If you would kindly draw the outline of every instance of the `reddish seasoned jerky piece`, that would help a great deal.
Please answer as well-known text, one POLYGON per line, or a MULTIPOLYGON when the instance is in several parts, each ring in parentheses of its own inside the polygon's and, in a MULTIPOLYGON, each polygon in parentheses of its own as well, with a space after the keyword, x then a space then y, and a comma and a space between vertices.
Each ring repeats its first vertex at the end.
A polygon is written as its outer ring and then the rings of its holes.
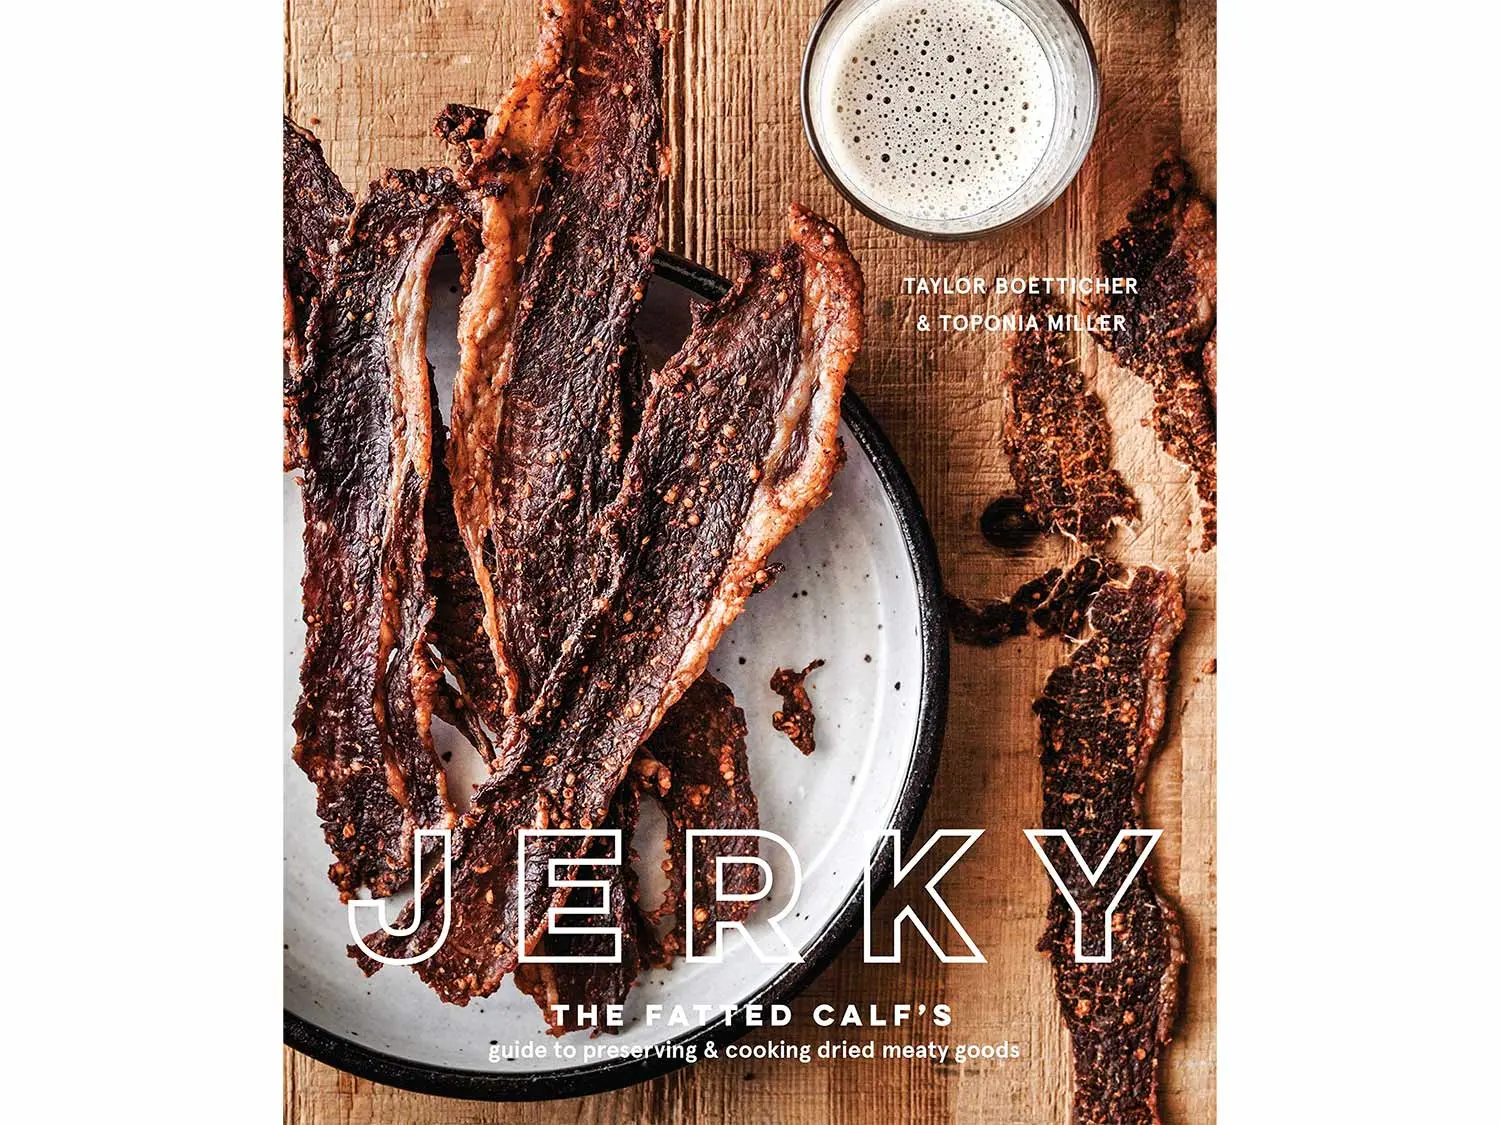
MULTIPOLYGON (((639 434, 630 451, 621 492, 604 520, 617 554, 606 593, 566 678, 532 720, 512 726, 524 755, 518 770, 486 781, 454 836, 453 918, 445 944, 413 969, 446 1000, 460 1004, 493 991, 517 962, 517 941, 534 948, 555 897, 544 892, 546 861, 580 856, 575 840, 537 839, 527 851, 525 915, 518 911, 516 845, 519 828, 600 825, 636 751, 702 671, 714 646, 763 578, 768 554, 824 498, 840 459, 837 429, 844 382, 863 335, 862 278, 838 231, 800 207, 792 208, 789 243, 776 254, 741 255, 739 277, 724 300, 698 313, 692 334, 674 359, 652 378, 639 434)), ((427 880, 421 925, 409 936, 372 935, 368 944, 383 956, 409 956, 432 949, 441 923, 440 879, 427 880)), ((351 950, 369 972, 379 965, 351 950)))
POLYGON ((1212 204, 1197 192, 1189 167, 1171 153, 1154 169, 1152 185, 1127 215, 1127 226, 1099 246, 1101 269, 1106 275, 1137 278, 1137 292, 1106 295, 1096 304, 1096 313, 1123 318, 1120 326, 1094 332, 1100 343, 1124 365, 1151 385, 1155 399, 1152 423, 1165 450, 1194 471, 1204 519, 1204 548, 1216 542, 1216 347, 1205 350, 1214 336, 1216 323, 1216 222, 1212 204))
MULTIPOLYGON (((1040 716, 1045 828, 1067 829, 1087 864, 1094 868, 1109 854, 1119 830, 1140 827, 1142 794, 1150 760, 1163 724, 1171 650, 1185 620, 1180 579, 1170 573, 1142 567, 1103 586, 1088 611, 1089 638, 1052 674, 1034 708, 1040 716)), ((1064 896, 1054 889, 1040 950, 1051 958, 1062 1015, 1071 1035, 1075 1081, 1072 1120, 1079 1125, 1159 1125, 1159 1067, 1177 1009, 1179 973, 1184 962, 1175 912, 1154 887, 1149 868, 1138 874, 1112 919, 1112 961, 1080 964, 1074 958, 1075 918, 1064 896)), ((1099 918, 1108 904, 1105 893, 1083 885, 1072 888, 1087 918, 1099 918)), ((1130 863, 1135 853, 1117 855, 1115 862, 1130 863)))
MULTIPOLYGON (((641 907, 639 881, 632 866, 591 869, 588 877, 609 879, 610 918, 582 925, 615 926, 621 931, 620 960, 616 963, 574 964, 522 963, 516 970, 517 985, 538 1003, 554 1035, 585 1029, 578 1008, 622 1004, 643 969, 653 964, 667 964, 682 950, 686 831, 691 828, 757 829, 757 806, 750 786, 744 716, 727 687, 706 673, 690 686, 637 756, 631 768, 635 784, 621 784, 604 827, 622 829, 623 854, 637 859, 630 845, 637 828, 639 792, 650 794, 663 806, 669 826, 663 870, 667 876, 666 893, 660 906, 648 915, 641 907), (658 939, 655 922, 671 915, 671 928, 658 939)), ((694 896, 698 916, 694 948, 701 952, 714 942, 717 919, 744 920, 753 903, 716 903, 713 884, 719 855, 758 855, 758 842, 753 836, 720 840, 706 836, 695 843, 694 896)), ((549 955, 612 955, 613 939, 547 934, 537 947, 549 955)), ((726 868, 726 882, 731 892, 748 893, 758 888, 758 878, 743 864, 726 868)), ((599 840, 588 850, 590 856, 610 855, 606 841, 599 840)), ((570 894, 568 905, 593 905, 587 893, 570 894)), ((589 1024, 594 1034, 611 1029, 589 1024)))
MULTIPOLYGON (((478 693, 490 727, 499 735, 516 713, 515 699, 506 690, 503 654, 498 645, 494 593, 479 543, 488 521, 492 461, 495 456, 510 327, 518 306, 521 274, 542 174, 567 123, 573 88, 569 80, 582 5, 578 0, 556 0, 543 8, 538 51, 494 113, 458 104, 446 106, 433 130, 455 148, 461 183, 477 195, 480 216, 478 252, 467 277, 458 326, 460 361, 453 392, 451 439, 445 452, 446 476, 452 491, 456 533, 469 559, 468 568, 480 602, 480 619, 493 671, 482 672, 476 658, 467 679, 486 684, 478 693)), ((459 623, 467 638, 469 609, 463 606, 459 623)), ((506 758, 497 768, 508 768, 515 760, 506 758)))
MULTIPOLYGON (((631 770, 637 787, 657 798, 668 818, 667 854, 662 866, 667 876, 667 893, 652 917, 672 917, 672 924, 660 941, 665 961, 683 952, 686 929, 686 882, 692 878, 694 951, 701 954, 716 940, 718 921, 743 921, 753 908, 753 902, 719 902, 715 887, 720 856, 758 856, 758 840, 752 836, 700 837, 695 840, 692 871, 686 865, 686 834, 691 829, 752 830, 759 828, 757 800, 752 789, 746 747, 747 724, 728 686, 706 673, 688 688, 637 756, 631 770)), ((751 865, 731 863, 724 868, 725 889, 732 894, 750 894, 760 889, 760 875, 751 865)))
MULTIPOLYGON (((589 1029, 595 1037, 603 1031, 619 1031, 604 1024, 604 1006, 623 1002, 642 971, 662 957, 651 919, 641 910, 638 878, 631 862, 635 857, 631 846, 639 814, 639 795, 632 786, 622 785, 616 792, 609 816, 602 827, 620 830, 620 867, 588 867, 586 878, 608 880, 609 914, 607 918, 572 918, 572 926, 620 929, 619 961, 546 963, 530 962, 518 965, 515 976, 517 986, 535 1001, 545 1017, 550 1035, 560 1036, 571 1031, 589 1029), (580 1018, 580 1008, 596 1009, 599 1018, 585 1025, 580 1018), (556 1004, 566 1006, 562 1013, 553 1008, 556 1004)), ((616 950, 612 935, 562 935, 547 933, 538 942, 538 951, 550 956, 612 957, 616 950)), ((568 907, 597 906, 599 899, 595 891, 575 891, 568 896, 568 907)), ((592 841, 586 853, 588 857, 607 857, 613 855, 610 839, 601 836, 592 841)))
POLYGON ((1120 473, 1110 465, 1111 433, 1102 402, 1088 387, 1068 344, 1068 333, 1050 328, 1048 318, 1059 310, 1043 296, 1028 295, 1022 300, 1022 316, 1036 317, 1037 327, 1019 331, 1005 375, 1006 413, 1003 434, 1011 470, 1028 512, 1047 527, 1091 547, 1100 547, 1110 538, 1115 523, 1137 519, 1140 508, 1120 473))
POLYGON ((1096 556, 1087 556, 1069 568, 1055 567, 1019 587, 1010 597, 977 606, 952 595, 947 596, 950 624, 954 637, 962 643, 992 648, 1011 636, 1024 634, 1033 626, 1039 636, 1061 635, 1070 640, 1077 640, 1082 634, 1087 609, 1094 596, 1105 582, 1118 578, 1125 570, 1119 563, 1096 556))
POLYGON ((817 658, 799 672, 780 667, 774 672, 769 685, 772 690, 782 696, 783 708, 773 713, 772 722, 774 727, 788 738, 802 754, 809 755, 815 750, 815 716, 804 682, 810 673, 824 664, 823 660, 817 658))
POLYGON ((336 253, 334 279, 310 336, 305 407, 307 442, 303 487, 306 569, 302 588, 307 634, 296 713, 294 758, 317 787, 317 809, 336 860, 329 873, 345 898, 361 886, 387 896, 410 878, 413 831, 420 827, 447 827, 454 821, 441 764, 432 749, 430 722, 437 674, 426 647, 433 606, 425 579, 427 544, 423 518, 431 466, 431 406, 425 350, 428 276, 439 248, 464 221, 464 200, 447 171, 388 171, 358 208, 336 253))
POLYGON ((307 439, 302 417, 308 326, 315 321, 330 280, 333 246, 345 231, 355 201, 325 162, 320 143, 313 135, 284 117, 283 148, 284 204, 283 208, 284 266, 284 470, 298 469, 307 453, 307 439))
POLYGON ((428 543, 427 582, 435 600, 432 631, 440 662, 457 683, 455 725, 466 732, 472 744, 493 764, 494 756, 489 733, 503 731, 503 691, 484 624, 484 604, 457 527, 451 486, 445 465, 446 433, 432 382, 432 471, 424 519, 428 543))
MULTIPOLYGON (((462 310, 452 463, 462 533, 489 609, 487 625, 513 714, 540 706, 560 663, 581 644, 580 630, 595 614, 614 566, 604 513, 619 491, 626 445, 622 361, 634 339, 631 328, 656 246, 663 186, 661 0, 573 0, 559 9, 557 41, 544 36, 544 55, 553 50, 564 68, 541 97, 558 100, 562 128, 527 131, 520 170, 508 145, 505 163, 478 152, 469 175, 504 179, 505 195, 492 206, 506 221, 486 217, 479 281, 462 310), (535 207, 520 221, 512 196, 535 198, 535 207), (523 263, 505 287, 493 285, 495 273, 523 263)), ((474 133, 459 111, 445 124, 448 135, 474 133)), ((503 131, 521 111, 502 109, 487 131, 503 131)))

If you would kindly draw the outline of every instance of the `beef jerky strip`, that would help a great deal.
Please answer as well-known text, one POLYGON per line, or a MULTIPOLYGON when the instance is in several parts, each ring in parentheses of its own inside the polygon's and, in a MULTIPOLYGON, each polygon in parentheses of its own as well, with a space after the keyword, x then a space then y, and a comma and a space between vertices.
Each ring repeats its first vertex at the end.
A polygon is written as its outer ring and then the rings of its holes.
POLYGON ((1170 155, 1155 168, 1151 187, 1127 215, 1127 226, 1099 246, 1101 269, 1107 275, 1137 279, 1136 293, 1112 294, 1099 301, 1096 312, 1123 318, 1120 326, 1095 333, 1101 344, 1152 387, 1155 399, 1152 423, 1165 450, 1194 471, 1204 519, 1204 548, 1216 542, 1216 348, 1204 354, 1216 328, 1216 222, 1212 204, 1197 192, 1190 169, 1180 158, 1170 155))
MULTIPOLYGON (((637 750, 704 667, 719 638, 764 578, 768 553, 823 499, 842 457, 837 432, 843 385, 863 334, 862 278, 838 231, 798 206, 790 214, 790 241, 778 254, 740 255, 740 275, 724 300, 696 315, 694 330, 675 358, 652 379, 639 436, 631 448, 621 493, 606 519, 620 559, 579 661, 554 703, 526 726, 525 760, 515 772, 487 780, 454 836, 455 862, 452 927, 443 946, 414 970, 445 999, 458 1003, 492 992, 517 963, 517 939, 534 948, 553 898, 542 890, 546 860, 580 855, 577 845, 553 837, 534 841, 528 855, 525 916, 517 909, 516 841, 519 828, 602 825, 615 792, 637 750)), ((411 936, 372 935, 371 948, 388 957, 432 948, 440 924, 440 880, 430 879, 422 892, 428 908, 411 936)), ((367 972, 379 965, 360 957, 367 972)))
POLYGON ((302 417, 303 371, 306 360, 308 326, 315 321, 331 276, 333 246, 346 229, 355 202, 325 161, 320 144, 313 135, 284 117, 283 146, 284 202, 283 210, 284 260, 284 467, 288 472, 301 466, 307 454, 307 438, 302 417))
MULTIPOLYGON (((662 868, 667 877, 667 891, 652 919, 671 917, 672 924, 660 941, 665 962, 683 951, 686 929, 686 884, 692 878, 694 951, 701 954, 716 940, 718 921, 744 921, 754 903, 718 900, 715 889, 719 856, 759 854, 755 836, 702 837, 695 841, 692 871, 685 864, 687 831, 694 829, 751 830, 759 828, 757 801, 752 788, 746 747, 747 723, 729 688, 706 672, 687 689, 637 756, 631 768, 635 784, 658 800, 668 819, 667 849, 662 868)), ((747 895, 760 889, 760 876, 747 864, 731 864, 725 867, 726 891, 747 895)))
POLYGON ((463 198, 447 170, 388 172, 360 205, 337 252, 335 276, 311 339, 305 414, 309 446, 303 487, 305 570, 303 596, 307 635, 296 716, 294 758, 317 787, 317 809, 336 859, 329 873, 344 897, 365 886, 376 896, 389 895, 410 877, 413 829, 453 823, 442 767, 432 749, 430 723, 436 671, 426 649, 433 604, 424 579, 427 545, 423 518, 431 461, 431 408, 426 356, 427 282, 434 256, 463 218, 463 198))
MULTIPOLYGON (((333 274, 333 249, 346 227, 355 202, 327 166, 318 139, 284 117, 284 265, 285 350, 284 404, 285 440, 284 469, 298 468, 307 454, 306 432, 301 419, 302 375, 307 353, 307 325, 314 322, 333 274)), ((457 560, 468 571, 467 555, 458 539, 442 452, 444 432, 434 404, 433 475, 427 506, 428 582, 438 602, 433 631, 463 640, 471 614, 478 629, 485 664, 493 666, 479 615, 470 607, 481 604, 471 575, 466 582, 452 564, 457 560), (450 542, 459 554, 452 556, 450 542)), ((455 694, 440 682, 433 703, 435 712, 467 732, 471 742, 489 755, 489 740, 463 690, 455 694)), ((484 704, 498 680, 491 669, 488 683, 480 683, 476 693, 484 704)), ((482 675, 484 667, 462 659, 467 653, 460 649, 459 665, 470 664, 482 675)), ((429 384, 429 397, 435 405, 436 395, 429 384)))
MULTIPOLYGON (((639 814, 639 794, 633 786, 623 785, 617 789, 609 816, 602 827, 621 830, 622 861, 619 867, 588 868, 588 878, 608 879, 609 918, 577 921, 580 926, 617 927, 620 932, 620 959, 616 962, 550 963, 530 962, 519 965, 515 975, 517 986, 535 1001, 545 1017, 549 1033, 557 1036, 587 1028, 595 1035, 616 1029, 602 1025, 603 1007, 622 1003, 644 968, 663 959, 652 922, 640 905, 639 881, 631 861, 636 858, 631 846, 639 814), (580 1008, 591 1008, 600 1013, 600 1020, 585 1025, 580 1018, 580 1008)), ((611 957, 616 952, 612 935, 558 935, 549 933, 541 938, 537 949, 548 955, 611 957)), ((574 907, 598 905, 597 891, 577 891, 570 894, 568 905, 574 907)), ((591 857, 608 857, 613 853, 609 839, 601 837, 592 842, 587 853, 591 857)))
MULTIPOLYGON (((460 316, 461 366, 455 406, 452 464, 460 524, 488 608, 487 626, 513 711, 521 714, 540 702, 562 659, 577 646, 582 622, 593 617, 614 565, 603 523, 605 510, 618 494, 625 452, 622 359, 633 340, 631 328, 656 245, 663 185, 661 0, 575 0, 561 7, 558 57, 569 62, 563 126, 540 138, 528 134, 525 167, 541 169, 527 229, 515 221, 514 181, 530 181, 512 168, 505 199, 492 207, 508 219, 493 223, 487 210, 479 280, 460 316), (495 260, 523 261, 519 275, 497 286, 495 260)), ((470 176, 482 179, 493 162, 480 155, 470 176)))
MULTIPOLYGON (((504 329, 515 309, 520 274, 544 162, 566 120, 571 87, 567 78, 580 6, 568 0, 545 5, 537 54, 495 112, 459 104, 447 105, 434 124, 434 132, 454 147, 460 182, 478 197, 480 242, 477 255, 466 274, 458 328, 460 359, 452 401, 453 432, 467 440, 445 441, 442 471, 434 475, 434 491, 443 493, 447 512, 431 511, 429 522, 443 533, 434 545, 452 589, 439 606, 437 642, 474 711, 482 713, 489 729, 502 737, 515 708, 502 680, 494 636, 491 583, 478 583, 470 540, 459 526, 458 513, 488 510, 478 487, 488 485, 488 464, 498 419, 498 386, 487 375, 498 367, 508 339, 504 329)), ((515 761, 489 754, 491 770, 504 770, 515 761)))
MULTIPOLYGON (((483 445, 494 443, 501 402, 483 371, 500 366, 507 340, 508 316, 514 314, 535 203, 561 131, 568 129, 574 88, 567 75, 583 29, 584 5, 564 1, 545 8, 538 54, 496 112, 451 103, 438 117, 433 131, 453 147, 463 182, 479 191, 483 219, 481 247, 465 279, 465 297, 460 320, 461 362, 454 393, 455 425, 487 436, 483 445)), ((489 618, 492 598, 477 584, 455 516, 457 504, 446 462, 455 457, 461 481, 474 485, 475 451, 458 442, 442 456, 446 464, 435 473, 428 520, 436 554, 441 557, 437 634, 447 667, 464 688, 463 694, 493 731, 502 732, 512 708, 499 674, 489 618)))
MULTIPOLYGON (((744 921, 754 903, 717 901, 714 885, 720 855, 758 855, 756 837, 703 837, 695 842, 693 871, 685 866, 686 834, 689 829, 755 829, 759 827, 757 803, 750 784, 745 717, 727 686, 705 672, 670 710, 631 764, 632 783, 619 786, 605 828, 621 828, 623 846, 629 849, 638 818, 638 792, 656 798, 667 818, 666 856, 661 865, 668 881, 661 904, 648 914, 641 907, 639 881, 633 866, 594 869, 590 877, 609 879, 611 899, 608 925, 621 930, 621 958, 618 963, 570 964, 523 963, 516 971, 517 985, 539 1005, 553 1035, 585 1029, 578 1016, 579 1008, 623 1003, 644 967, 669 964, 683 949, 686 878, 694 878, 695 949, 701 953, 716 940, 718 920, 744 921), (657 936, 656 923, 669 916, 672 922, 664 934, 657 936)), ((549 935, 543 935, 538 948, 552 955, 612 954, 613 942, 591 937, 549 935)), ((730 892, 748 894, 759 889, 759 876, 746 864, 727 866, 725 881, 730 892)), ((584 892, 574 892, 568 905, 592 904, 584 892)), ((610 854, 597 844, 589 854, 610 854)))
POLYGON ((1022 315, 1036 318, 1037 326, 1019 332, 1004 377, 1006 405, 1003 439, 1013 478, 1029 513, 1045 526, 1091 547, 1101 547, 1111 536, 1114 524, 1138 518, 1139 506, 1120 473, 1110 465, 1111 433, 1102 402, 1089 388, 1068 345, 1068 333, 1049 327, 1049 316, 1059 312, 1044 296, 1028 295, 1021 304, 1022 315))
MULTIPOLYGON (((1087 864, 1095 867, 1109 854, 1119 830, 1140 827, 1142 794, 1150 759, 1163 724, 1171 650, 1185 620, 1181 582, 1170 573, 1143 567, 1102 587, 1088 611, 1090 636, 1050 678, 1035 707, 1040 716, 1045 828, 1067 829, 1087 864)), ((1159 1125, 1159 1068, 1177 1008, 1179 971, 1184 961, 1175 912, 1154 887, 1149 868, 1138 873, 1112 919, 1112 961, 1080 964, 1074 959, 1075 918, 1063 895, 1054 889, 1040 950, 1050 956, 1063 1017, 1071 1034, 1075 1081, 1072 1120, 1078 1125, 1159 1125)), ((1071 881, 1086 918, 1102 917, 1108 894, 1071 881)), ((1113 863, 1132 864, 1137 853, 1123 847, 1113 863)), ((1107 874, 1099 886, 1118 886, 1107 874)))
MULTIPOLYGON (((583 8, 577 4, 558 5, 546 11, 539 56, 496 113, 457 104, 446 107, 434 130, 454 147, 466 181, 481 187, 486 243, 474 270, 476 285, 467 285, 461 334, 465 347, 455 395, 455 418, 493 434, 499 401, 475 375, 477 369, 498 362, 506 335, 496 329, 513 305, 519 277, 515 271, 516 254, 524 260, 526 234, 543 169, 564 118, 572 88, 565 80, 566 66, 576 48, 583 8)), ((464 699, 481 712, 490 729, 501 733, 511 709, 500 679, 486 624, 488 606, 474 579, 466 552, 462 560, 448 548, 460 542, 452 517, 436 513, 429 516, 429 526, 443 534, 434 538, 434 551, 443 558, 437 622, 438 642, 448 668, 465 688, 464 699)), ((451 510, 454 500, 444 469, 434 474, 434 496, 451 510)), ((639 384, 639 355, 632 335, 625 363, 632 388, 639 384)), ((618 463, 604 462, 613 475, 604 487, 618 488, 618 463)), ((473 714, 466 713, 474 741, 473 714)), ((492 769, 505 768, 506 762, 492 762, 492 769)))
MULTIPOLYGON (((683 949, 686 878, 694 878, 695 949, 701 953, 716 940, 718 920, 744 921, 754 904, 750 902, 718 902, 714 889, 719 855, 758 855, 756 837, 698 838, 691 873, 685 864, 688 829, 757 829, 758 806, 751 786, 746 746, 747 724, 729 688, 706 672, 690 686, 637 755, 630 770, 634 783, 619 786, 605 828, 622 828, 622 842, 627 849, 636 830, 639 792, 651 795, 664 809, 669 824, 662 867, 668 881, 661 904, 647 915, 640 903, 639 881, 633 866, 595 870, 590 876, 609 879, 611 916, 606 924, 621 930, 621 958, 618 963, 574 964, 524 963, 517 968, 516 983, 541 1007, 553 1035, 585 1029, 578 1016, 579 1007, 623 1003, 644 967, 669 964, 683 949), (669 916, 672 921, 665 933, 658 937, 656 923, 669 916)), ((538 948, 552 955, 608 954, 614 947, 601 939, 548 934, 543 936, 538 948)), ((734 864, 725 869, 727 890, 745 895, 759 889, 759 878, 748 865, 734 864)), ((586 905, 583 891, 570 896, 569 905, 586 905)), ((589 854, 608 854, 607 849, 595 845, 589 854)))
POLYGON ((1010 597, 978 606, 950 594, 946 597, 953 636, 962 643, 991 648, 1011 637, 1033 630, 1040 636, 1061 635, 1070 640, 1078 640, 1082 635, 1088 607, 1103 584, 1119 577, 1125 570, 1119 563, 1097 556, 1087 556, 1068 568, 1055 567, 1020 586, 1010 597))
POLYGON ((810 673, 824 664, 823 659, 813 661, 799 672, 779 667, 771 678, 769 687, 783 698, 783 707, 773 713, 772 722, 775 729, 785 734, 802 754, 809 755, 815 750, 815 717, 804 681, 810 673))

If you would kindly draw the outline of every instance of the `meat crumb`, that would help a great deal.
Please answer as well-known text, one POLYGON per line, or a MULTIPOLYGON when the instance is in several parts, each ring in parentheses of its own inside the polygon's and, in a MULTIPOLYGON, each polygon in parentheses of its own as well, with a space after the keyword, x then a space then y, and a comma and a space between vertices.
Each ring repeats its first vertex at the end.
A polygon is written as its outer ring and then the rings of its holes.
POLYGON ((772 715, 773 726, 788 737, 802 754, 809 755, 815 750, 815 718, 804 682, 810 673, 824 664, 823 660, 817 658, 799 672, 779 667, 770 679, 770 687, 782 697, 784 706, 772 715))

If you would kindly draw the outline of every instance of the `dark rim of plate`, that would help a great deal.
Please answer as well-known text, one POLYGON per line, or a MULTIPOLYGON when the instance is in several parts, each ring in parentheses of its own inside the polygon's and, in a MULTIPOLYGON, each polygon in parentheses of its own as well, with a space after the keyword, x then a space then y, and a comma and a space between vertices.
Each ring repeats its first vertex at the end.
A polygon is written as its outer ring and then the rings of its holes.
MULTIPOLYGON (((916 735, 907 774, 889 825, 899 832, 904 852, 911 845, 928 799, 936 770, 947 710, 949 649, 938 558, 931 531, 912 482, 884 433, 852 390, 845 391, 842 416, 872 464, 890 500, 915 573, 923 666, 916 735)), ((621 1059, 537 1074, 505 1074, 418 1063, 369 1049, 284 1009, 284 1044, 320 1061, 357 1076, 418 1093, 490 1101, 524 1101, 575 1097, 615 1090, 666 1074, 687 1064, 680 1058, 621 1059)), ((863 888, 861 880, 808 949, 802 962, 787 966, 743 1003, 773 1004, 789 1001, 829 964, 858 931, 863 919, 863 888)), ((659 252, 655 260, 655 275, 675 283, 706 301, 718 300, 730 289, 726 279, 686 259, 659 252)), ((721 1018, 675 1037, 668 1042, 699 1045, 711 1042, 723 1047, 751 1030, 721 1018)), ((873 873, 877 901, 890 887, 891 853, 885 850, 873 873)))

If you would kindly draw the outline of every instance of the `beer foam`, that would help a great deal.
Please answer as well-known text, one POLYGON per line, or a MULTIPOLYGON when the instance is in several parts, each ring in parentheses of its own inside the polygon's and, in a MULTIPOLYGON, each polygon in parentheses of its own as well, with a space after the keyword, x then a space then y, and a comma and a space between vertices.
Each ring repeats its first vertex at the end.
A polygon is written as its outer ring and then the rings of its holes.
POLYGON ((884 213, 896 219, 958 221, 982 215, 1014 194, 1038 168, 1048 147, 1056 118, 1054 76, 1040 41, 1020 16, 999 0, 878 0, 857 15, 832 47, 819 113, 828 156, 842 178, 884 213))

